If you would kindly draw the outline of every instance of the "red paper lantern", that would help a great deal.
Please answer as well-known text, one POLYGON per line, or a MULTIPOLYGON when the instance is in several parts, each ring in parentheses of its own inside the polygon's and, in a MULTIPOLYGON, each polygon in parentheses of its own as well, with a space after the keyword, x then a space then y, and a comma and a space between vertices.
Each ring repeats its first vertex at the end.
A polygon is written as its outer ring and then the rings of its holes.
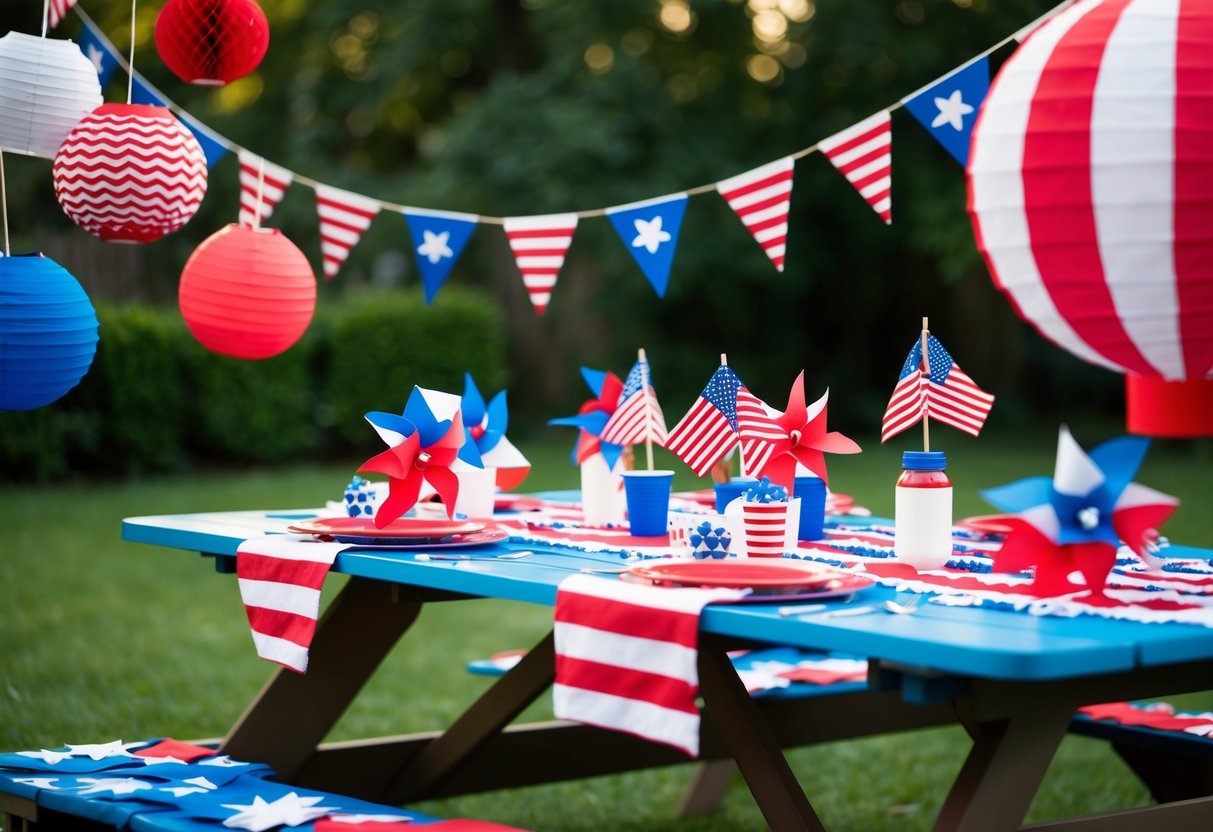
POLYGON ((64 211, 79 226, 105 240, 142 243, 153 241, 184 226, 198 209, 208 186, 206 158, 195 136, 164 106, 106 103, 87 114, 67 136, 56 155, 53 167, 55 193, 64 211))
POLYGON ((166 66, 181 79, 190 83, 207 86, 221 86, 246 75, 257 67, 265 56, 269 41, 269 26, 263 11, 253 0, 169 0, 158 15, 155 27, 155 38, 157 49, 166 66))
POLYGON ((974 131, 968 168, 970 213, 979 246, 995 280, 1021 316, 1051 340, 1086 361, 1140 378, 1129 385, 1129 429, 1152 435, 1213 435, 1213 408, 1209 408, 1213 350, 1213 120, 1208 91, 1213 87, 1213 1, 1159 3, 1148 0, 1089 0, 1075 4, 1035 31, 1003 66, 993 84, 974 131))
POLYGON ((179 306, 189 330, 203 346, 216 353, 256 361, 278 355, 296 343, 311 322, 316 301, 316 281, 306 256, 277 229, 248 227, 230 224, 202 242, 185 264, 179 287, 179 306))

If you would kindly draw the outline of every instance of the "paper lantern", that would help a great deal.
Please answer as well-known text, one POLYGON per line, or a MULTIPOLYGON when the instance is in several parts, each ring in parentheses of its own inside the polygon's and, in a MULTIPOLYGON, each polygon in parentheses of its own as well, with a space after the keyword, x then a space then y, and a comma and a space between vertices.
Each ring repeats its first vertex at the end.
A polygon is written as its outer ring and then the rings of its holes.
POLYGON ((92 364, 98 340, 98 321, 92 304, 78 281, 61 266, 43 255, 4 256, 0 253, 0 411, 30 410, 50 404, 76 386, 92 364))
POLYGON ((1213 84, 1213 0, 1159 3, 1148 0, 1082 0, 1036 30, 1000 69, 974 129, 968 170, 970 215, 977 240, 995 281, 1021 316, 1048 338, 1088 362, 1147 380, 1130 386, 1130 431, 1159 435, 1213 435, 1213 410, 1199 404, 1208 401, 1213 367, 1213 110, 1208 97, 1213 84), (1165 407, 1155 395, 1164 381, 1175 395, 1165 407))
POLYGON ((82 117, 101 104, 103 100, 96 68, 73 41, 38 37, 10 31, 0 39, 0 150, 53 158, 64 138, 82 117))
POLYGON ((157 49, 166 66, 181 79, 190 83, 207 86, 221 86, 248 74, 260 64, 268 48, 269 26, 262 9, 252 0, 169 0, 158 16, 155 27, 155 38, 157 49))
POLYGON ((164 106, 106 103, 86 115, 67 136, 56 155, 53 170, 55 193, 66 214, 78 225, 104 240, 141 243, 153 241, 184 226, 198 209, 208 186, 206 158, 195 136, 164 106))
POLYGON ((316 300, 316 281, 306 256, 277 229, 253 228, 230 224, 202 242, 186 262, 179 286, 179 306, 189 330, 202 345, 216 353, 249 360, 263 359, 278 355, 296 343, 311 322, 316 300))

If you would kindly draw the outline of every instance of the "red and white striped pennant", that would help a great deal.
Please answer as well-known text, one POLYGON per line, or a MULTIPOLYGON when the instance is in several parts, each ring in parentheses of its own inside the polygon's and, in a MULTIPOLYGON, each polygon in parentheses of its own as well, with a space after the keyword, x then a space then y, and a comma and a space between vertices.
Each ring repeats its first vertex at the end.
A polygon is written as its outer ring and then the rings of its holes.
POLYGON ((245 150, 240 150, 238 154, 240 170, 239 179, 241 194, 238 222, 242 225, 250 227, 264 223, 272 213, 293 180, 292 172, 245 150), (260 192, 260 212, 257 211, 260 192))
POLYGON ((49 0, 47 8, 48 23, 50 29, 56 28, 62 21, 65 17, 68 11, 72 9, 76 4, 78 0, 49 0))
POLYGON ((382 207, 380 202, 365 196, 317 183, 316 189, 323 261, 323 270, 326 280, 333 278, 382 207))
POLYGON ((578 216, 573 213, 560 214, 505 218, 503 222, 505 232, 532 303, 538 315, 544 315, 578 222, 578 216))
POLYGON ((780 272, 784 269, 790 201, 793 184, 794 158, 786 157, 718 183, 717 190, 734 210, 780 272))
POLYGON ((882 111, 828 138, 821 140, 818 146, 830 161, 848 180, 886 224, 891 224, 891 121, 888 111, 882 111))

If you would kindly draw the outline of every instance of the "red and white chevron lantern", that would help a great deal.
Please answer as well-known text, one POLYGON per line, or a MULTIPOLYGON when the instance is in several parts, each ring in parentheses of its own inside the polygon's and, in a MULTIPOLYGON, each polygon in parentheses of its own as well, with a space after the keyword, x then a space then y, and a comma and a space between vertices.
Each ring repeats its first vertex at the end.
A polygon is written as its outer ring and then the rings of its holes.
POLYGON ((891 120, 888 111, 882 111, 834 135, 819 142, 819 147, 836 169, 843 174, 855 189, 886 224, 891 224, 891 164, 891 120))
POLYGON ((164 106, 106 103, 87 114, 67 136, 55 157, 53 172, 55 193, 64 211, 79 226, 104 240, 143 243, 153 241, 184 226, 196 212, 207 190, 207 168, 205 156, 194 135, 164 106))
POLYGON ((323 261, 323 272, 326 280, 330 280, 336 275, 354 247, 381 209, 381 203, 365 196, 318 183, 316 189, 323 261))
POLYGON ((1002 67, 989 92, 973 134, 968 168, 969 208, 976 239, 995 282, 1019 314, 1052 341, 1087 362, 1129 374, 1129 430, 1150 435, 1213 435, 1213 168, 1209 167, 1213 138, 1213 49, 1213 0, 1081 0, 1035 30, 1002 67))
POLYGON ((737 176, 717 183, 717 190, 734 210, 779 271, 784 269, 790 201, 793 184, 794 158, 786 157, 737 176))
POLYGON ((560 214, 504 218, 504 229, 532 303, 538 315, 544 315, 559 274, 579 220, 575 213, 560 214))
POLYGON ((239 178, 241 192, 238 224, 248 227, 258 227, 267 220, 283 197, 286 190, 293 180, 293 172, 242 149, 238 154, 240 171, 239 178))

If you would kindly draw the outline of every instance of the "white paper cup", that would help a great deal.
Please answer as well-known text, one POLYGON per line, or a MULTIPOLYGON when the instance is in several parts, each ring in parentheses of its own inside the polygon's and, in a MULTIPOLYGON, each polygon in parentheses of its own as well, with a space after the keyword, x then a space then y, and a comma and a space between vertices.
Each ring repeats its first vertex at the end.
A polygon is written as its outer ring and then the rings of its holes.
POLYGON ((490 467, 480 468, 468 467, 455 471, 460 485, 456 501, 456 512, 472 518, 488 518, 493 516, 496 487, 496 469, 490 467))
POLYGON ((614 469, 608 468, 602 454, 594 454, 580 465, 582 506, 585 524, 592 526, 621 525, 625 522, 626 510, 626 498, 621 473, 621 462, 617 461, 614 469))

